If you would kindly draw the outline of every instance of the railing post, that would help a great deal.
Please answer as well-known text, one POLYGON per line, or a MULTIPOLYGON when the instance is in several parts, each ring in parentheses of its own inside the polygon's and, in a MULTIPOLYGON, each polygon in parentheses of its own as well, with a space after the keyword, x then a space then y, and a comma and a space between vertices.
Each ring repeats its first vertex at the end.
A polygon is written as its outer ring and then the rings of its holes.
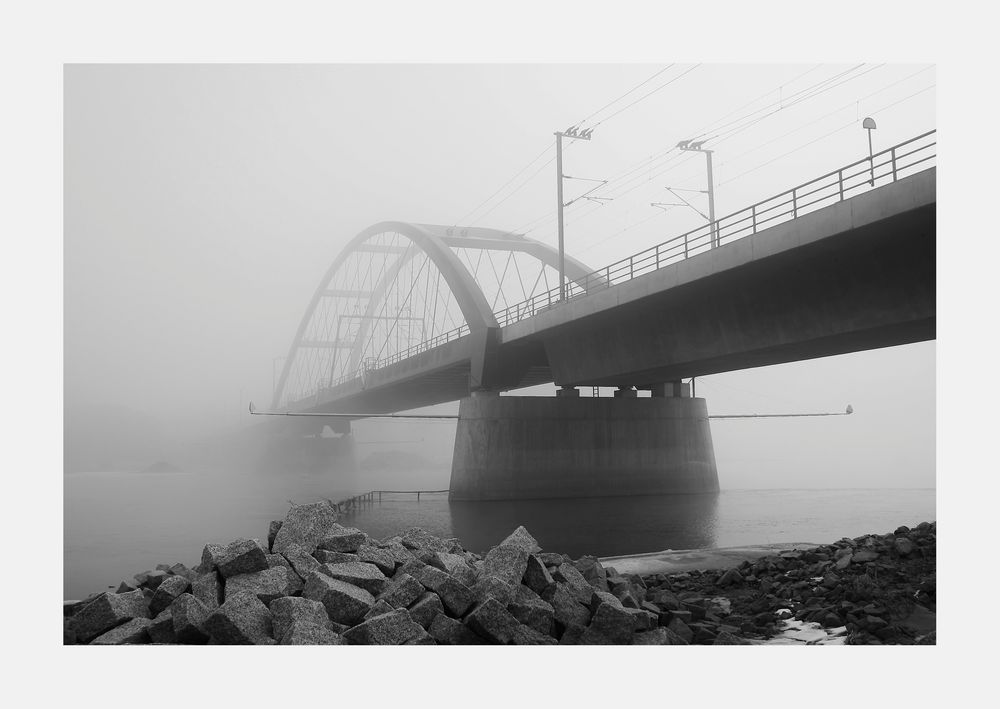
POLYGON ((610 266, 610 265, 605 268, 606 271, 605 281, 610 287, 611 283, 610 270, 610 266))
POLYGON ((634 255, 630 257, 629 261, 630 269, 630 280, 635 277, 634 276, 634 255))
POLYGON ((752 207, 752 233, 755 234, 757 233, 757 226, 756 203, 752 207))
POLYGON ((792 193, 792 208, 793 206, 792 213, 793 219, 797 218, 797 200, 796 189, 798 188, 793 188, 792 193))
POLYGON ((656 269, 658 270, 660 267, 660 244, 657 244, 656 247, 655 251, 656 255, 656 269))
POLYGON ((840 201, 844 200, 843 170, 843 169, 838 170, 838 171, 838 179, 839 193, 840 201))
POLYGON ((891 158, 892 170, 893 182, 897 181, 897 168, 896 153, 896 149, 894 146, 891 150, 891 158))
POLYGON ((684 258, 687 259, 688 257, 688 233, 684 233, 684 258))

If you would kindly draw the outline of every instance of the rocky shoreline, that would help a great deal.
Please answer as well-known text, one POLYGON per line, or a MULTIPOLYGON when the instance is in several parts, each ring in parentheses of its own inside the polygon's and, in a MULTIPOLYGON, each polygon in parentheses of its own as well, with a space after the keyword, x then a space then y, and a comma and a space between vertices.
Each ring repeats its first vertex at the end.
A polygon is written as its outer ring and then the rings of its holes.
POLYGON ((416 527, 381 541, 338 522, 338 513, 326 502, 292 506, 284 520, 271 522, 266 542, 242 538, 227 545, 207 544, 199 566, 161 565, 108 592, 64 605, 64 644, 140 644, 343 644, 684 645, 762 644, 775 641, 788 627, 820 626, 846 644, 936 644, 936 522, 923 522, 915 527, 763 556, 726 569, 647 574, 621 573, 592 556, 578 559, 543 550, 522 526, 484 555, 464 550, 457 539, 440 539, 416 527))

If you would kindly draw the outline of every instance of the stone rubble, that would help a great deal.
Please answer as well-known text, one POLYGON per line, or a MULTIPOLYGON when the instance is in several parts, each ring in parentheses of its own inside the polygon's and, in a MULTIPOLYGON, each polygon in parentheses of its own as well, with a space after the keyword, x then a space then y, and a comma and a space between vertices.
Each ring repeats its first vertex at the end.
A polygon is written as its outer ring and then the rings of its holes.
POLYGON ((545 551, 523 526, 483 556, 463 549, 457 539, 440 539, 417 527, 383 540, 337 523, 338 514, 324 502, 292 507, 285 519, 269 524, 266 548, 253 538, 205 546, 200 564, 192 570, 179 563, 136 575, 134 584, 123 581, 116 593, 102 593, 64 607, 64 644, 255 644, 260 645, 435 644, 722 645, 761 644, 790 622, 816 623, 846 636, 847 644, 934 644, 936 523, 925 523, 884 535, 870 535, 743 562, 736 568, 643 576, 621 574, 589 555, 577 560, 545 551))

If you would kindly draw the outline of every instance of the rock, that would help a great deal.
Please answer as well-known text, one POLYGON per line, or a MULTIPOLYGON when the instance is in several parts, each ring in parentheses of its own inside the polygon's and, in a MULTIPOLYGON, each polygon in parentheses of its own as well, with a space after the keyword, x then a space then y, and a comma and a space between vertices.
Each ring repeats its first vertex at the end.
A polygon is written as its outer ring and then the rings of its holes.
POLYGON ((632 645, 688 645, 686 641, 668 628, 664 627, 659 627, 650 631, 637 633, 633 636, 632 645))
POLYGON ((522 583, 538 594, 542 594, 547 588, 555 583, 554 579, 546 567, 536 555, 533 554, 528 557, 526 564, 526 568, 522 578, 522 583))
POLYGON ((193 581, 199 574, 182 563, 178 563, 171 566, 168 570, 170 574, 186 577, 189 581, 193 581))
POLYGON ((153 619, 147 629, 149 636, 150 642, 156 644, 174 644, 178 642, 174 631, 173 622, 172 611, 168 609, 163 611, 153 619))
POLYGON ((375 605, 375 599, 368 591, 345 582, 313 571, 306 581, 303 593, 304 598, 321 602, 324 606, 330 619, 335 622, 350 626, 358 622, 375 605))
POLYGON ((377 600, 383 600, 394 608, 407 608, 415 602, 425 591, 424 586, 408 574, 404 573, 394 576, 379 595, 377 600))
POLYGON ((268 609, 254 593, 245 591, 228 597, 224 603, 210 614, 204 625, 204 630, 216 644, 234 645, 243 644, 261 645, 274 644, 272 618, 268 609))
POLYGON ((621 608, 632 618, 632 629, 635 631, 641 631, 648 630, 658 625, 658 613, 652 613, 646 609, 626 608, 621 608))
POLYGON ((541 598, 547 602, 553 607, 555 620, 564 627, 575 625, 586 627, 590 621, 591 615, 589 609, 578 602, 575 597, 565 584, 555 583, 541 594, 541 598))
POLYGON ((553 637, 547 634, 544 634, 529 626, 519 624, 514 629, 510 642, 511 645, 557 645, 558 641, 553 637))
POLYGON ((344 581, 367 591, 374 596, 379 594, 388 584, 388 580, 385 576, 375 565, 361 562, 346 562, 348 563, 328 564, 322 565, 317 571, 338 580, 344 581))
POLYGON ((137 583, 138 587, 154 590, 158 587, 161 582, 170 576, 165 570, 157 569, 158 570, 142 572, 133 577, 137 583))
POLYGON ((528 554, 534 554, 542 551, 536 539, 522 526, 521 525, 497 546, 511 546, 522 550, 528 554))
POLYGON ((346 645, 347 641, 343 637, 326 626, 304 620, 296 620, 289 626, 281 637, 280 645, 346 645))
POLYGON ((526 570, 528 554, 525 550, 515 546, 498 546, 488 552, 483 560, 482 575, 495 576, 511 586, 519 585, 526 570))
POLYGON ((203 574, 217 569, 217 560, 222 554, 224 550, 224 545, 209 543, 204 546, 201 558, 201 562, 195 569, 196 573, 203 574))
POLYGON ((436 615, 445 613, 443 604, 440 598, 434 593, 427 591, 415 602, 409 608, 409 612, 411 619, 427 630, 436 615))
POLYGON ((118 594, 125 593, 136 590, 136 586, 132 586, 122 579, 115 593, 118 594))
POLYGON ((928 633, 918 638, 915 644, 918 645, 936 645, 936 630, 933 630, 928 633))
POLYGON ((588 606, 592 613, 596 611, 601 604, 605 603, 609 603, 618 608, 625 609, 619 599, 611 593, 602 591, 594 590, 588 606))
POLYGON ((604 591, 608 591, 607 576, 607 572, 597 557, 589 556, 584 556, 574 563, 575 566, 591 586, 598 590, 604 591))
POLYGON ((412 619, 409 612, 405 609, 398 609, 391 612, 377 616, 355 626, 345 632, 343 637, 349 644, 374 645, 399 645, 423 635, 425 630, 412 619))
POLYGON ((269 568, 281 567, 292 568, 290 563, 283 555, 268 553, 266 557, 269 568))
POLYGON ((269 552, 273 552, 273 547, 275 539, 283 523, 283 520, 272 520, 269 525, 269 529, 267 539, 268 544, 267 548, 269 552))
POLYGON ((489 598, 494 598, 504 606, 506 606, 514 600, 516 593, 518 587, 513 586, 495 576, 487 575, 482 575, 473 585, 470 589, 473 595, 475 604, 484 602, 489 598))
POLYGON ((209 608, 215 608, 219 606, 223 599, 223 585, 216 571, 212 570, 198 577, 191 585, 191 594, 209 608))
POLYGON ((381 544, 377 547, 390 554, 397 568, 414 559, 414 555, 398 540, 388 544, 381 544))
POLYGON ((369 543, 359 547, 356 554, 357 560, 366 563, 374 564, 385 576, 391 576, 394 572, 397 564, 394 555, 387 550, 380 548, 369 543))
POLYGON ((221 553, 215 557, 215 564, 220 574, 224 580, 234 576, 263 570, 268 568, 266 552, 256 539, 239 539, 224 547, 221 553))
POLYGON ((588 606, 595 590, 575 566, 569 563, 562 563, 552 574, 553 579, 557 582, 565 584, 569 591, 573 594, 577 601, 588 606))
POLYGON ((283 596, 291 595, 296 588, 290 582, 285 567, 274 567, 250 573, 233 576, 227 579, 225 585, 225 596, 227 600, 234 595, 245 592, 251 592, 265 605, 269 605, 272 601, 283 596))
POLYGON ((694 633, 687 624, 678 618, 674 617, 666 627, 672 632, 682 639, 685 643, 690 644, 694 638, 694 633))
POLYGON ((547 567, 556 567, 565 562, 569 562, 570 560, 568 556, 562 554, 545 552, 542 552, 537 554, 540 561, 547 567))
POLYGON ((281 553, 289 562, 292 568, 301 579, 306 580, 311 573, 319 570, 321 563, 303 548, 291 544, 281 553))
POLYGON ((172 604, 169 610, 172 615, 173 629, 178 642, 185 644, 204 644, 209 640, 205 625, 210 615, 214 612, 215 608, 208 606, 191 594, 186 593, 180 595, 172 604))
POLYGON ((894 548, 897 554, 901 556, 909 556, 913 551, 915 547, 914 543, 909 539, 905 537, 897 537, 894 542, 894 548))
POLYGON ((443 614, 438 614, 433 620, 428 630, 429 634, 438 644, 447 645, 473 645, 484 644, 484 640, 462 623, 443 614))
POLYGON ((473 602, 474 598, 472 591, 466 586, 449 574, 433 567, 422 564, 417 560, 400 568, 404 569, 427 589, 436 593, 441 599, 448 613, 455 617, 462 617, 473 602))
POLYGON ((735 568, 730 568, 717 580, 717 585, 721 587, 726 587, 732 585, 739 585, 743 583, 743 578, 739 571, 735 568))
POLYGON ((586 631, 585 627, 577 625, 569 625, 563 630, 559 640, 559 645, 580 645, 583 636, 586 631))
POLYGON ((143 617, 135 618, 104 633, 92 641, 92 645, 148 644, 150 640, 148 630, 153 620, 143 617))
MULTIPOLYGON (((337 524, 338 515, 326 501, 293 506, 287 514, 276 534, 272 546, 274 552, 283 553, 293 546, 299 547, 307 553, 312 553, 322 541, 341 526, 337 524)), ((347 551, 342 549, 334 550, 347 551)))
POLYGON ((138 590, 121 594, 104 593, 99 595, 75 614, 72 619, 72 629, 79 642, 86 643, 116 627, 136 618, 150 618, 148 604, 142 591, 138 590))
POLYGON ((451 548, 449 544, 422 529, 413 527, 406 531, 401 537, 401 542, 404 547, 411 550, 424 549, 435 552, 450 552, 451 548))
POLYGON ((532 628, 538 632, 547 635, 551 634, 554 617, 554 610, 551 604, 545 601, 533 591, 524 585, 518 587, 516 596, 507 608, 511 615, 522 624, 532 628))
POLYGON ((355 553, 360 547, 370 544, 370 539, 366 533, 355 528, 347 528, 338 526, 338 528, 332 530, 318 542, 318 549, 336 552, 347 553, 355 553))
POLYGON ((432 552, 430 556, 429 564, 450 574, 466 585, 471 586, 477 581, 477 571, 470 565, 465 556, 458 554, 443 552, 432 552))
POLYGON ((869 549, 864 549, 853 554, 851 561, 853 563, 863 563, 873 561, 879 557, 879 552, 869 549))
POLYGON ((749 645, 753 644, 749 640, 735 636, 729 632, 724 631, 719 633, 712 643, 714 645, 749 645))
POLYGON ((843 554, 838 557, 835 565, 835 569, 839 570, 843 570, 847 568, 851 564, 853 555, 849 549, 848 549, 846 554, 843 554))
POLYGON ((632 618, 628 611, 611 603, 602 603, 594 614, 590 624, 580 639, 580 644, 590 645, 601 644, 610 644, 619 645, 631 643, 634 623, 632 618))
POLYGON ((191 584, 186 577, 180 576, 171 576, 159 584, 150 602, 149 607, 150 615, 155 616, 170 606, 178 596, 190 590, 191 584))
POLYGON ((391 612, 398 609, 390 605, 385 601, 376 599, 376 601, 372 608, 366 613, 362 620, 363 621, 367 620, 376 616, 391 612))
POLYGON ((478 635, 492 644, 512 644, 520 623, 504 607, 500 602, 490 597, 483 603, 476 606, 464 619, 465 624, 478 635))

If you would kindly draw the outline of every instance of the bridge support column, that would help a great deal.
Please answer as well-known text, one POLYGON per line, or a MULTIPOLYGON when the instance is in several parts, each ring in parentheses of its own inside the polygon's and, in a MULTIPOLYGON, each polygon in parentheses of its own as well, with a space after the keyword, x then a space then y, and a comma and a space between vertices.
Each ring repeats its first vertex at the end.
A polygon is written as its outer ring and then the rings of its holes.
POLYGON ((450 500, 483 500, 565 498, 714 492, 720 489, 705 400, 692 398, 538 397, 466 397, 460 404, 450 487, 450 500))

